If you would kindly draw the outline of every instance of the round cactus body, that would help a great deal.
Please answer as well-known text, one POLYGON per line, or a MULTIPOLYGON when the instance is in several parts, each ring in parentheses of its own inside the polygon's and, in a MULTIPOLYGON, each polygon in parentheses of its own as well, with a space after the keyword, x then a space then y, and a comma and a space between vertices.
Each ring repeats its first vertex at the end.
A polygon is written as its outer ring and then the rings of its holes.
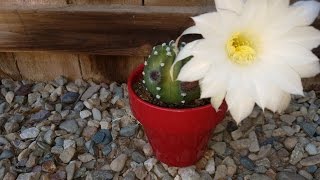
POLYGON ((192 57, 189 57, 175 64, 173 71, 173 78, 171 78, 170 71, 176 57, 176 54, 174 50, 174 44, 169 43, 169 45, 165 44, 159 45, 154 47, 152 52, 147 61, 145 61, 145 67, 143 73, 143 82, 147 90, 156 98, 166 103, 175 104, 184 104, 194 100, 200 98, 200 88, 197 82, 185 82, 177 81, 176 79, 183 65, 187 63, 192 57))

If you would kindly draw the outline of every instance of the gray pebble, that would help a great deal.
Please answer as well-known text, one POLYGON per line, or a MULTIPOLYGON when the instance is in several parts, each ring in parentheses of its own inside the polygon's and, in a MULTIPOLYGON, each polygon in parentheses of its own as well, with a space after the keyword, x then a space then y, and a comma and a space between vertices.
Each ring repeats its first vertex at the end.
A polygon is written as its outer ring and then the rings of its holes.
POLYGON ((120 129, 120 135, 126 137, 130 137, 136 134, 137 128, 138 130, 138 125, 131 125, 120 129))
POLYGON ((70 133, 76 133, 78 129, 78 125, 76 121, 74 120, 67 120, 63 122, 59 125, 59 128, 64 130, 70 133))
POLYGON ((293 165, 297 164, 303 157, 304 149, 302 145, 303 144, 298 143, 295 147, 291 154, 290 159, 289 163, 290 162, 293 165))
POLYGON ((226 147, 227 147, 225 142, 218 142, 214 144, 211 146, 211 150, 212 148, 216 153, 220 155, 224 155, 225 151, 226 151, 226 147))
POLYGON ((317 148, 314 144, 310 143, 306 145, 308 146, 305 147, 305 149, 308 153, 310 155, 315 155, 319 153, 319 152, 317 148))
POLYGON ((4 150, 0 155, 0 161, 4 159, 8 159, 13 157, 14 155, 12 151, 8 150, 4 150))
POLYGON ((302 176, 298 174, 291 172, 279 172, 277 175, 277 180, 304 180, 306 179, 302 176))
POLYGON ((144 156, 140 153, 135 151, 136 152, 133 152, 131 156, 132 160, 138 163, 142 163, 146 161, 146 157, 144 156))
POLYGON ((74 108, 74 110, 78 112, 82 111, 82 110, 84 107, 84 105, 82 101, 78 101, 80 102, 77 102, 74 108))
POLYGON ((305 133, 311 137, 313 137, 316 132, 316 127, 317 127, 314 123, 310 123, 304 122, 300 124, 301 127, 305 133))
POLYGON ((102 150, 102 152, 104 156, 108 156, 108 155, 112 150, 112 148, 110 144, 108 144, 104 146, 102 150))
POLYGON ((41 121, 44 120, 49 117, 50 113, 48 110, 40 110, 40 111, 36 113, 31 115, 31 120, 37 121, 41 121))
POLYGON ((75 102, 78 98, 79 97, 79 93, 72 92, 68 92, 64 94, 61 98, 61 102, 67 104, 71 104, 75 102))
POLYGON ((253 171, 255 169, 255 165, 253 161, 247 157, 241 157, 240 160, 241 165, 247 169, 253 171))

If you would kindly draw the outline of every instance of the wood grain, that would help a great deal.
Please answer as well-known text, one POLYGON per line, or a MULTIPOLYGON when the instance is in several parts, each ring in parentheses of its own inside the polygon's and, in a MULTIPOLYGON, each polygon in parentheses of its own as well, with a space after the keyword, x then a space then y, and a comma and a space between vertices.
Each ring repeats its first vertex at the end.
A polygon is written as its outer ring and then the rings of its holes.
POLYGON ((124 82, 126 81, 128 76, 131 71, 139 65, 139 64, 144 62, 144 57, 137 57, 115 56, 105 56, 97 55, 85 56, 81 55, 80 57, 83 79, 89 80, 90 79, 97 81, 112 82, 110 81, 124 82))
POLYGON ((147 6, 209 6, 207 5, 211 6, 214 5, 214 0, 144 0, 144 5, 147 6))
POLYGON ((20 6, 22 7, 29 6, 48 5, 66 5, 68 0, 1 0, 0 3, 1 6, 20 6))
POLYGON ((15 58, 21 75, 23 79, 28 79, 36 81, 52 80, 60 75, 63 75, 71 79, 81 78, 81 72, 79 66, 78 56, 73 54, 59 53, 51 53, 45 52, 33 53, 19 52, 15 54, 15 58))
POLYGON ((62 8, 36 7, 11 8, 0 7, 0 51, 53 51, 76 52, 111 55, 122 55, 143 56, 147 55, 154 44, 174 39, 186 28, 191 25, 192 21, 188 18, 193 15, 209 11, 210 7, 153 7, 131 6, 73 6, 75 5, 62 8))
POLYGON ((142 5, 142 0, 68 0, 69 4, 78 4, 76 5, 84 4, 88 5, 89 3, 90 5, 97 4, 105 4, 103 5, 109 4, 113 4, 130 5, 142 5))
POLYGON ((21 76, 18 68, 16 62, 17 64, 17 62, 13 54, 11 53, 0 53, 0 77, 5 78, 17 79, 21 79, 21 76))
MULTIPOLYGON (((80 67, 83 79, 88 80, 90 79, 94 81, 101 82, 109 82, 114 81, 121 82, 125 82, 129 73, 130 73, 132 69, 136 67, 140 63, 144 61, 144 57, 134 56, 112 56, 92 55, 80 54, 79 59, 80 67)), ((71 3, 79 5, 80 4, 125 4, 142 5, 142 0, 111 0, 113 1, 107 0, 72 0, 71 3)))

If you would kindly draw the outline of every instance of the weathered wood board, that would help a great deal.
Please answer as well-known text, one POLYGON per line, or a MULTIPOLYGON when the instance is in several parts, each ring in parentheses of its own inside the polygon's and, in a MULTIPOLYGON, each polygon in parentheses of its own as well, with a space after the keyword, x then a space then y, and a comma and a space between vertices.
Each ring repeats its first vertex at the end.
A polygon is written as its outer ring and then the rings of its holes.
POLYGON ((147 6, 213 6, 214 4, 214 0, 144 0, 144 5, 147 6))
MULTIPOLYGON (((143 61, 143 57, 105 56, 100 56, 97 58, 93 55, 64 53, 42 52, 18 52, 16 53, 0 53, 0 78, 27 79, 35 80, 39 81, 44 80, 51 80, 59 75, 63 75, 71 79, 79 79, 77 78, 91 79, 97 81, 101 81, 124 80, 132 68, 137 64, 143 61)), ((65 6, 69 4, 131 4, 142 5, 142 0, 23 0, 25 1, 17 0, 0 0, 0 7, 7 6, 12 6, 14 7, 19 6, 52 5, 65 6)))
POLYGON ((101 80, 106 82, 111 81, 125 82, 130 72, 141 63, 145 62, 144 61, 144 57, 136 57, 116 56, 112 56, 90 55, 91 56, 84 55, 80 55, 80 58, 82 73, 84 79, 101 80))
POLYGON ((88 53, 110 55, 120 55, 143 56, 147 55, 153 45, 165 41, 169 41, 178 37, 181 32, 192 24, 192 20, 188 17, 201 13, 210 11, 214 7, 164 7, 122 6, 118 5, 110 6, 97 5, 93 6, 73 6, 55 8, 50 6, 13 8, 11 7, 0 7, 0 51, 51 51, 74 52, 88 53))
POLYGON ((22 79, 39 80, 52 80, 60 75, 64 75, 71 79, 76 79, 81 77, 80 63, 78 59, 78 55, 74 54, 58 53, 52 53, 46 52, 32 53, 18 52, 14 54, 16 62, 17 60, 17 65, 21 75, 22 79))
POLYGON ((0 77, 9 78, 20 79, 21 77, 17 64, 17 62, 15 58, 13 53, 0 53, 0 77))

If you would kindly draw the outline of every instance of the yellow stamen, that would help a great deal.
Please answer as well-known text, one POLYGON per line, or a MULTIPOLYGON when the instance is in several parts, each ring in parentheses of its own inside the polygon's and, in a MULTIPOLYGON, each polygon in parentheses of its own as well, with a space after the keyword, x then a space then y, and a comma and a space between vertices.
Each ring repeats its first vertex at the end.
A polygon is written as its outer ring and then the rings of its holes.
POLYGON ((226 48, 229 58, 232 62, 237 64, 244 65, 252 64, 256 58, 256 47, 252 40, 249 36, 243 33, 242 33, 236 32, 238 33, 234 33, 228 41, 226 47, 226 48))

